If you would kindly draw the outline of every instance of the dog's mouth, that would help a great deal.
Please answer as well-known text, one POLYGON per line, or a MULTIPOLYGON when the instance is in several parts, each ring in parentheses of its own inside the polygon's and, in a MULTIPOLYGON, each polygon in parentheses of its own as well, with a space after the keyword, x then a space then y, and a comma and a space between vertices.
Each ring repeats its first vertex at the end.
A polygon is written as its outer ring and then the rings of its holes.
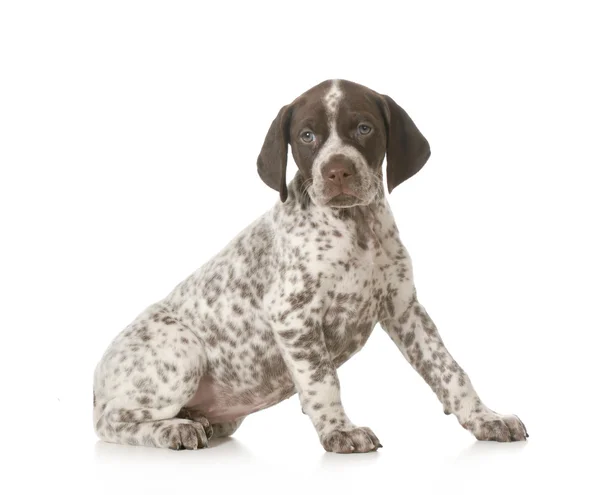
POLYGON ((309 195, 317 205, 327 206, 335 208, 348 208, 356 206, 363 206, 371 203, 377 195, 378 188, 373 185, 368 177, 356 179, 350 183, 335 184, 329 183, 313 185, 309 188, 309 195))
POLYGON ((361 199, 353 193, 344 191, 332 197, 327 201, 327 205, 334 207, 349 207, 354 206, 361 203, 361 199))

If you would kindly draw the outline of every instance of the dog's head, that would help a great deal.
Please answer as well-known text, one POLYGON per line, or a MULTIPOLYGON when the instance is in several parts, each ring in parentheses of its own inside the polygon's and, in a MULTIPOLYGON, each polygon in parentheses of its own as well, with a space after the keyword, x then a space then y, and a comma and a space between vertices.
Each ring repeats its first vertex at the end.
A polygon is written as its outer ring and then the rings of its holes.
POLYGON ((291 145, 293 156, 303 180, 303 186, 314 204, 321 206, 346 207, 370 204, 383 191, 382 162, 387 154, 387 182, 389 192, 402 182, 418 172, 430 156, 429 144, 405 111, 388 96, 382 95, 363 86, 345 80, 335 80, 324 82, 312 88, 281 109, 269 129, 257 162, 259 175, 266 184, 279 192, 282 202, 287 199, 286 170, 288 144, 291 145))

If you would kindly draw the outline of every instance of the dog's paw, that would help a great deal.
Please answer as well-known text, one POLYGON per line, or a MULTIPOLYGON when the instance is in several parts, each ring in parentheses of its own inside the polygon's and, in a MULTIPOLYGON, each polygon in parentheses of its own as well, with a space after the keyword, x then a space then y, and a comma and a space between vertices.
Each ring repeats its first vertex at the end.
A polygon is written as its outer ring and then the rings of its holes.
POLYGON ((213 428, 208 419, 196 411, 192 410, 193 409, 182 408, 176 417, 177 418, 187 419, 201 424, 204 430, 207 439, 210 440, 213 435, 213 428))
POLYGON ((339 429, 333 430, 323 436, 321 442, 326 451, 340 453, 361 453, 375 451, 382 446, 374 433, 368 427, 356 427, 346 430, 339 429))
POLYGON ((516 415, 501 415, 491 411, 487 411, 473 416, 469 421, 465 422, 462 426, 472 432, 475 437, 479 440, 495 441, 502 442, 523 441, 529 436, 523 423, 516 415))
POLYGON ((203 425, 199 422, 187 420, 175 419, 173 420, 165 421, 166 425, 160 431, 158 437, 161 446, 174 450, 194 450, 208 447, 208 439, 203 425))

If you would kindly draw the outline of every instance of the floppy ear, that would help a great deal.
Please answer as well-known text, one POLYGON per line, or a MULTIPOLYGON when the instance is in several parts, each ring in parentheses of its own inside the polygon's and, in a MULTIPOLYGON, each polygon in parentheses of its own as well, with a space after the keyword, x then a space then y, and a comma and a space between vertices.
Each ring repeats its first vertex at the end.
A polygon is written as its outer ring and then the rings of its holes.
POLYGON ((288 194, 286 180, 286 169, 289 138, 289 128, 292 106, 288 105, 281 108, 277 116, 273 121, 268 131, 257 161, 257 166, 259 175, 265 184, 278 191, 282 202, 286 201, 288 194))
POLYGON ((387 134, 387 178, 388 190, 390 194, 395 187, 418 172, 427 161, 431 153, 428 142, 405 111, 390 97, 386 95, 381 95, 383 99, 383 110, 386 122, 387 134))

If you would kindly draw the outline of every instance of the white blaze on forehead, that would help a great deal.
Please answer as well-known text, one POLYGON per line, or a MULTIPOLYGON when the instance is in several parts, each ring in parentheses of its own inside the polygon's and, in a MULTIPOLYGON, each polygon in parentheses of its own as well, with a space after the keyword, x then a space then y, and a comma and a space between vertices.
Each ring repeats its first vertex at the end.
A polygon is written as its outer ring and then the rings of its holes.
POLYGON ((343 93, 340 87, 339 80, 333 80, 330 88, 323 98, 328 121, 329 136, 317 158, 314 162, 320 162, 319 158, 323 158, 334 147, 341 147, 342 143, 337 133, 336 124, 340 101, 343 99, 343 93))
POLYGON ((333 80, 330 88, 323 98, 324 103, 327 116, 329 135, 314 160, 314 173, 317 175, 321 167, 333 154, 341 153, 345 151, 345 154, 356 158, 357 151, 349 146, 345 146, 337 132, 336 123, 339 111, 339 106, 344 94, 340 87, 339 80, 333 80))
POLYGON ((339 107, 339 103, 343 97, 343 93, 341 89, 339 84, 339 80, 333 80, 331 86, 329 90, 324 97, 324 101, 329 122, 330 122, 330 127, 333 120, 334 122, 339 107))

